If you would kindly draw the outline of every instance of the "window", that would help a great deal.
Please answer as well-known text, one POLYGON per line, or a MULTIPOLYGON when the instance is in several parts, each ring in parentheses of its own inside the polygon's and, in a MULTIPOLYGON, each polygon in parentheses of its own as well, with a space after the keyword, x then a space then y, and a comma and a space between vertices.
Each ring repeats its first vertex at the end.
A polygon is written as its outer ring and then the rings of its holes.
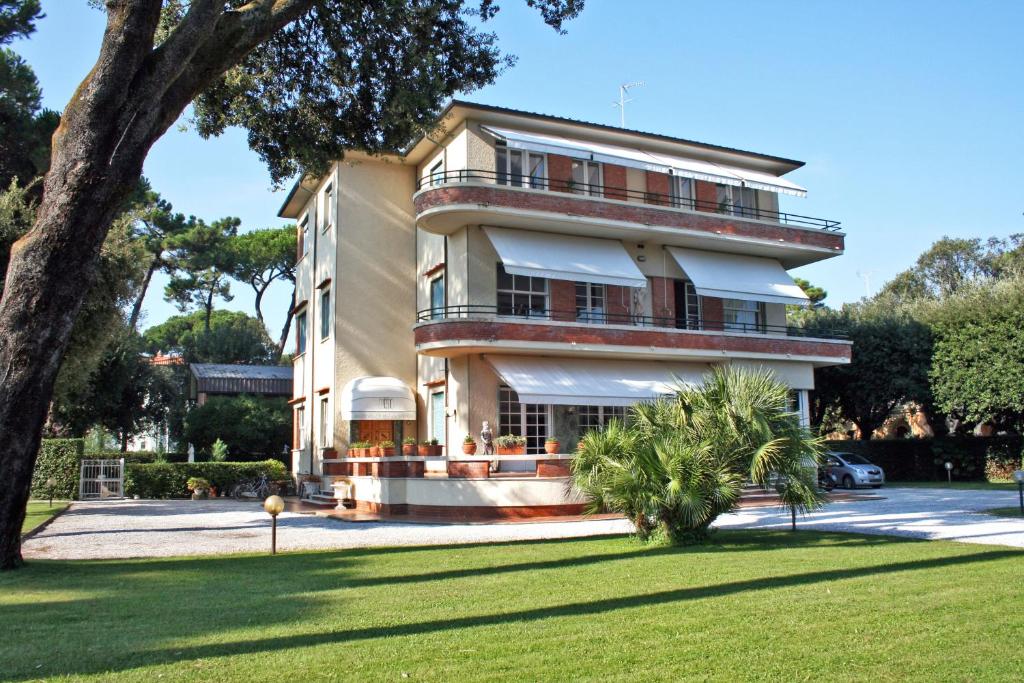
POLYGON ((798 415, 801 425, 805 426, 809 426, 809 416, 806 390, 790 390, 788 398, 788 404, 787 409, 792 412, 798 415))
POLYGON ((500 386, 499 391, 499 435, 511 434, 526 437, 526 453, 531 454, 543 453, 545 440, 548 435, 549 417, 549 406, 542 404, 520 404, 517 392, 506 386, 500 386))
POLYGON ((430 310, 431 308, 430 319, 435 320, 445 318, 445 281, 443 275, 430 280, 430 310))
POLYGON ((717 212, 726 214, 753 217, 758 216, 757 201, 757 191, 751 188, 740 187, 718 184, 716 188, 716 194, 717 212))
POLYGON ((308 253, 310 244, 309 235, 309 216, 307 213, 302 219, 300 223, 298 236, 299 244, 298 250, 300 259, 308 253))
POLYGON ((331 321, 332 317, 330 293, 330 288, 324 288, 321 293, 320 298, 320 336, 321 340, 326 339, 331 335, 331 321))
POLYGON ((623 420, 625 419, 625 407, 621 406, 586 406, 577 406, 579 429, 579 436, 582 437, 587 431, 596 429, 601 430, 605 428, 611 419, 616 418, 623 420))
POLYGON ((498 184, 543 189, 547 188, 546 169, 546 159, 544 155, 523 150, 511 150, 503 143, 497 143, 496 148, 496 176, 498 184))
POLYGON ((294 447, 297 449, 305 448, 306 442, 305 410, 304 406, 300 406, 295 409, 294 414, 295 423, 294 428, 294 447))
POLYGON ((577 194, 585 194, 593 196, 602 196, 602 191, 601 166, 599 162, 583 160, 572 160, 572 172, 573 192, 577 194))
POLYGON ((306 311, 304 310, 296 315, 296 354, 300 355, 306 352, 307 316, 306 311))
POLYGON ((321 213, 321 227, 324 232, 330 229, 333 224, 336 207, 336 199, 333 182, 326 187, 323 196, 323 209, 321 213))
POLYGON ((575 286, 575 296, 576 318, 577 322, 603 323, 607 321, 605 304, 606 298, 605 285, 581 282, 577 282, 575 286))
POLYGON ((446 421, 445 410, 445 391, 437 391, 430 394, 430 416, 431 438, 437 440, 440 445, 445 445, 445 435, 446 431, 445 426, 446 421))
POLYGON ((735 299, 723 299, 724 329, 745 332, 763 332, 764 308, 762 302, 735 299))
POLYGON ((674 280, 675 293, 675 325, 677 329, 700 329, 701 324, 700 300, 692 282, 685 280, 674 280))
POLYGON ((330 426, 329 398, 322 398, 320 402, 320 435, 321 447, 325 448, 329 448, 333 442, 330 426))
POLYGON ((507 274, 502 264, 497 265, 497 306, 499 315, 509 315, 529 317, 547 317, 547 282, 545 278, 507 274))
POLYGON ((439 185, 445 181, 444 166, 443 158, 431 167, 428 173, 428 184, 432 186, 439 185))
POLYGON ((670 182, 670 188, 671 206, 679 208, 695 208, 695 191, 693 179, 679 176, 674 176, 670 182))

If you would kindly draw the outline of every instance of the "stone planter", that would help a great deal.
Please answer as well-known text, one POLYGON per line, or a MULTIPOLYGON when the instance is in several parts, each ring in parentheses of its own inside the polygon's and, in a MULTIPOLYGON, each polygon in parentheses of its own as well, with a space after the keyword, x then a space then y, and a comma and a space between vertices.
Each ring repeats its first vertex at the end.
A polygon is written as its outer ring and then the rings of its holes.
POLYGON ((525 445, 521 446, 510 447, 506 447, 496 446, 496 455, 524 455, 526 451, 525 445))
POLYGON ((555 454, 559 453, 560 445, 559 441, 546 441, 544 446, 546 454, 555 454))
POLYGON ((209 491, 202 489, 198 489, 193 491, 191 495, 191 500, 207 500, 209 496, 209 491))

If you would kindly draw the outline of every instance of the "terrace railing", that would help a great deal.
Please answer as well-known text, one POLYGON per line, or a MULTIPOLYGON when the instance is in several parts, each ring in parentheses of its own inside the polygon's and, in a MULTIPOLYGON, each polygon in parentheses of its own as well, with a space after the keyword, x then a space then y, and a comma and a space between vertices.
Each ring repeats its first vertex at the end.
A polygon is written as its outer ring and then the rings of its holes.
POLYGON ((834 232, 840 230, 840 222, 828 219, 811 217, 798 214, 735 205, 727 202, 715 202, 654 192, 640 191, 627 188, 551 178, 547 176, 513 174, 490 170, 472 169, 463 169, 433 173, 417 180, 417 190, 454 183, 484 183, 542 191, 557 191, 608 199, 635 200, 651 205, 712 213, 736 217, 771 221, 796 227, 813 228, 834 232))

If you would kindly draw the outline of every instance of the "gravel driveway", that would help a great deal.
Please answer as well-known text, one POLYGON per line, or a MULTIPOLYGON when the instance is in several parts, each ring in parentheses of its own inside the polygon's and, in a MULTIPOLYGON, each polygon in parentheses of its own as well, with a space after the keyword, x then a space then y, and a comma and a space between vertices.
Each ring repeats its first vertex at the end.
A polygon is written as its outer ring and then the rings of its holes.
MULTIPOLYGON (((77 559, 202 555, 238 552, 265 552, 269 545, 269 519, 257 504, 225 500, 203 501, 136 501, 78 502, 40 533, 25 542, 24 553, 27 558, 77 559)), ((885 498, 833 503, 797 523, 804 529, 884 534, 1024 547, 1024 521, 979 514, 980 510, 1017 504, 1015 492, 938 489, 887 488, 880 492, 885 498)), ((391 522, 351 522, 287 512, 278 517, 278 548, 285 550, 512 541, 574 537, 629 532, 628 522, 613 519, 512 524, 415 524, 391 522)), ((788 528, 789 514, 776 508, 752 508, 721 517, 716 525, 725 528, 788 528)))

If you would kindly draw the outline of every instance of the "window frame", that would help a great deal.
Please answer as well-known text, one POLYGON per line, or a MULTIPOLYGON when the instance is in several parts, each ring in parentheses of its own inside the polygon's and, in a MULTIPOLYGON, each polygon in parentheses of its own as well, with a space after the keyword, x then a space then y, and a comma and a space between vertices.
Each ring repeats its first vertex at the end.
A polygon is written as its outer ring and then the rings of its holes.
POLYGON ((443 388, 432 389, 429 393, 429 433, 431 439, 436 439, 439 445, 446 446, 447 418, 446 410, 447 404, 446 390, 443 388), (440 415, 435 415, 435 410, 438 405, 440 406, 440 415), (440 396, 440 404, 436 403, 436 397, 440 396), (438 428, 438 417, 440 417, 440 431, 438 428))
POLYGON ((670 205, 675 208, 696 209, 696 180, 692 178, 680 175, 672 175, 670 178, 670 205), (683 192, 683 184, 688 186, 689 190, 688 194, 683 192))
POLYGON ((753 333, 764 333, 765 327, 765 306, 764 302, 742 299, 722 299, 723 316, 722 327, 726 331, 753 333), (754 323, 738 322, 729 320, 728 311, 754 313, 755 319, 754 323), (730 305, 730 302, 741 302, 743 306, 730 305), (753 308, 749 307, 752 303, 753 308))
POLYGON ((329 397, 322 397, 319 402, 320 408, 320 447, 326 449, 331 447, 333 443, 333 434, 331 428, 331 419, 329 404, 329 397))
POLYGON ((679 302, 678 297, 676 297, 675 304, 676 329, 698 330, 702 329, 703 325, 702 297, 697 293, 695 285, 691 280, 683 278, 674 280, 683 284, 684 296, 683 304, 685 311, 683 318, 684 326, 680 327, 679 302), (691 314, 691 306, 695 307, 695 314, 691 314))
POLYGON ((525 436, 527 440, 526 449, 526 454, 541 454, 545 452, 545 442, 553 427, 553 419, 552 408, 551 404, 527 404, 520 402, 517 392, 507 385, 500 384, 498 388, 498 425, 499 435, 512 434, 519 436, 525 436), (537 423, 531 425, 528 419, 532 416, 537 418, 537 423), (517 410, 511 410, 512 406, 517 406, 517 410), (530 435, 531 427, 535 433, 530 435), (518 420, 514 419, 518 415, 518 420))
POLYGON ((604 324, 608 322, 608 306, 607 285, 600 283, 593 283, 579 281, 575 283, 575 321, 592 324, 604 324), (595 306, 594 302, 600 299, 600 306, 595 306), (595 296, 595 289, 600 291, 599 295, 595 296), (583 294, 581 295, 581 287, 585 288, 583 294), (581 297, 584 305, 581 307, 581 297))
POLYGON ((308 306, 295 313, 296 337, 296 357, 301 356, 305 354, 308 342, 308 315, 307 317, 308 306))
POLYGON ((603 197, 603 163, 586 159, 572 158, 570 167, 572 179, 572 193, 581 195, 603 197), (597 185, 590 182, 590 167, 596 167, 597 171, 597 185), (576 181, 576 169, 578 166, 583 168, 583 181, 576 181))
POLYGON ((429 168, 427 176, 428 180, 428 186, 433 187, 441 185, 445 182, 445 161, 442 155, 437 162, 429 168))
POLYGON ((330 286, 326 286, 321 291, 320 298, 320 341, 328 340, 331 336, 332 328, 332 315, 330 291, 330 286))
POLYGON ((324 207, 321 224, 321 231, 326 233, 333 227, 335 210, 337 205, 336 200, 336 188, 333 180, 327 184, 322 194, 324 207))
POLYGON ((496 184, 517 187, 523 187, 531 189, 548 189, 547 169, 548 165, 548 154, 524 149, 510 149, 505 142, 498 141, 495 145, 496 184), (519 157, 520 173, 512 173, 513 157, 519 157), (539 174, 535 173, 534 160, 540 160, 539 174))
POLYGON ((310 242, 309 235, 309 227, 310 213, 306 211, 299 223, 298 230, 298 235, 299 245, 298 249, 299 255, 299 261, 309 253, 310 242))
POLYGON ((444 319, 445 315, 446 301, 446 285, 444 272, 430 279, 428 286, 428 295, 430 311, 430 320, 439 320, 444 319), (435 300, 435 287, 439 288, 440 296, 440 302, 437 306, 435 300))
POLYGON ((597 429, 602 430, 606 428, 610 419, 618 418, 625 421, 626 417, 626 406, 603 406, 580 405, 575 407, 577 415, 579 437, 582 438, 588 429, 597 429), (589 423, 592 418, 597 418, 594 425, 584 425, 584 417, 589 423), (596 414, 593 412, 596 408, 596 414))
POLYGON ((722 214, 752 218, 760 217, 758 191, 753 188, 716 183, 716 211, 722 214), (721 200, 720 190, 725 189, 725 202, 721 200), (752 206, 747 206, 746 197, 752 197, 752 206), (736 201, 738 192, 739 202, 736 201))
POLYGON ((497 266, 496 299, 499 302, 496 307, 497 315, 514 317, 540 319, 550 319, 550 286, 547 278, 509 274, 505 270, 503 264, 499 262, 497 266), (503 294, 511 297, 511 311, 503 311, 500 299, 503 294), (533 297, 543 297, 543 308, 541 313, 534 313, 533 302, 533 297), (517 298, 525 297, 527 301, 524 314, 516 312, 521 309, 517 304, 517 298), (511 288, 502 288, 501 283, 503 275, 511 278, 511 288), (543 283, 543 290, 533 290, 533 284, 535 280, 543 283), (519 281, 525 281, 528 289, 517 289, 519 281))
POLYGON ((305 448, 308 437, 307 431, 305 425, 305 405, 297 405, 294 411, 295 429, 293 437, 295 441, 293 447, 296 450, 301 450, 305 448))

